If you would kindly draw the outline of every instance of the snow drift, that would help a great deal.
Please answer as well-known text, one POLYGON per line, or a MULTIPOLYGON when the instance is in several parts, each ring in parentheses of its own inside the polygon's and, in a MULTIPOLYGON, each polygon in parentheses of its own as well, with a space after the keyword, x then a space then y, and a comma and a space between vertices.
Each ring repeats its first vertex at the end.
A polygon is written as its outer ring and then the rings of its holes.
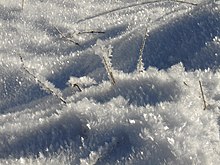
POLYGON ((30 0, 25 2, 23 11, 19 2, 0 0, 0 92, 0 164, 72 164, 88 165, 97 164, 136 164, 140 165, 177 164, 202 164, 206 165, 215 164, 220 164, 220 114, 219 110, 220 102, 220 77, 219 64, 220 44, 220 18, 218 1, 192 1, 195 5, 165 1, 150 3, 143 1, 138 2, 131 0, 102 1, 98 0, 88 1, 53 0, 37 1, 30 0), (97 45, 102 46, 113 56, 107 61, 115 80, 115 86, 110 81, 101 54, 106 53, 104 49, 97 51, 97 45), (146 27, 148 32, 143 53, 143 61, 146 69, 142 73, 136 72, 140 49, 146 27), (66 105, 55 96, 47 93, 39 83, 39 80, 65 99, 66 105), (36 78, 27 73, 22 66, 32 73, 36 78), (205 111, 203 96, 207 105, 205 111), (202 91, 198 83, 202 82, 202 91), (22 55, 24 65, 20 59, 22 55), (76 83, 79 88, 73 87, 76 83), (64 38, 69 37, 72 41, 64 38))

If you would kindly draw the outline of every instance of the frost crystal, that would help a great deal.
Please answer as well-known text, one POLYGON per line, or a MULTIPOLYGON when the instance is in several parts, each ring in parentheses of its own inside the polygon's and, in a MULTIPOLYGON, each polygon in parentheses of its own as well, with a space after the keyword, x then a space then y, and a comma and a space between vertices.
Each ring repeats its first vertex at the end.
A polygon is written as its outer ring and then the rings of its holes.
POLYGON ((108 74, 108 76, 110 80, 113 85, 115 84, 115 80, 112 72, 112 65, 111 61, 112 55, 112 47, 110 44, 107 48, 102 40, 97 40, 96 44, 97 45, 93 46, 93 51, 94 49, 95 54, 99 55, 102 60, 103 63, 105 67, 106 71, 108 74))
POLYGON ((58 97, 62 98, 62 93, 59 89, 55 87, 55 85, 48 81, 44 78, 42 77, 38 77, 38 80, 42 82, 43 85, 41 85, 43 90, 50 92, 49 93, 51 92, 47 90, 50 89, 51 90, 53 95, 57 95, 58 97))
POLYGON ((148 35, 148 31, 147 28, 146 28, 144 37, 142 43, 139 54, 139 58, 137 66, 137 71, 139 72, 143 72, 145 69, 143 61, 143 53, 146 41, 148 35))

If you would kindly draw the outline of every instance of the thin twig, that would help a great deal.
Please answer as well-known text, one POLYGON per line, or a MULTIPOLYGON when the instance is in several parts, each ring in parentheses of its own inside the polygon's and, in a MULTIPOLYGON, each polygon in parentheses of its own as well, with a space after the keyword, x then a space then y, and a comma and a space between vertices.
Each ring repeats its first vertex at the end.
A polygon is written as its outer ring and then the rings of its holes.
POLYGON ((106 32, 101 31, 97 31, 91 30, 93 31, 87 31, 76 33, 79 34, 104 34, 106 32))
POLYGON ((141 2, 139 4, 139 2, 132 4, 130 4, 125 6, 121 6, 117 8, 103 12, 102 13, 98 13, 95 15, 84 18, 77 21, 76 23, 80 23, 85 21, 89 19, 93 19, 99 17, 109 14, 123 10, 130 9, 128 8, 133 8, 139 6, 150 4, 157 3, 169 2, 183 4, 195 6, 199 5, 197 3, 189 2, 178 0, 163 0, 165 1, 159 0, 153 0, 155 1, 151 0, 153 1, 141 2))
POLYGON ((66 37, 56 26, 55 28, 61 36, 61 38, 71 42, 78 46, 80 46, 80 44, 79 43, 75 41, 70 38, 66 37))
POLYGON ((80 92, 83 90, 78 86, 80 85, 77 84, 73 84, 73 87, 77 87, 80 92))
POLYGON ((146 42, 146 40, 148 36, 148 31, 147 26, 146 28, 143 40, 142 39, 142 43, 139 53, 139 58, 137 68, 138 71, 141 72, 144 70, 143 58, 143 54, 146 42))
POLYGON ((107 63, 106 59, 103 57, 103 60, 105 67, 106 70, 108 75, 109 75, 110 80, 113 86, 114 85, 116 84, 116 82, 112 72, 107 63))
POLYGON ((189 86, 185 81, 183 82, 185 86, 189 86))
POLYGON ((201 81, 199 79, 199 83, 201 92, 204 105, 203 111, 204 110, 206 110, 207 106, 207 105, 204 94, 201 81))
POLYGON ((23 58, 22 57, 20 54, 18 54, 20 58, 21 64, 22 62, 22 67, 25 71, 25 72, 34 78, 40 86, 44 87, 47 91, 55 96, 59 99, 65 104, 67 104, 67 103, 64 98, 63 98, 56 93, 51 89, 49 88, 41 81, 32 73, 25 67, 23 58))
POLYGON ((179 3, 186 4, 194 6, 195 6, 199 5, 197 3, 189 2, 178 0, 171 0, 169 1, 176 3, 174 2, 179 3))

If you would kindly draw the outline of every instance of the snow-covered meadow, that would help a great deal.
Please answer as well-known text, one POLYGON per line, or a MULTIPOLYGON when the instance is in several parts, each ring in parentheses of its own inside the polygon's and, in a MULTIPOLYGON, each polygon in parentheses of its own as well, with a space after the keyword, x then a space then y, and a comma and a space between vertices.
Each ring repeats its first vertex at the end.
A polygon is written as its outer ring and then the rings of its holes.
POLYGON ((161 164, 180 165, 215 165, 220 164, 220 19, 220 0, 165 1, 137 0, 26 0, 22 10, 22 1, 6 0, 0 0, 0 147, 0 165, 7 165, 103 165, 107 164, 134 165, 157 165, 161 164), (144 51, 140 61, 140 50, 144 51), (141 71, 137 69, 145 67, 141 71))

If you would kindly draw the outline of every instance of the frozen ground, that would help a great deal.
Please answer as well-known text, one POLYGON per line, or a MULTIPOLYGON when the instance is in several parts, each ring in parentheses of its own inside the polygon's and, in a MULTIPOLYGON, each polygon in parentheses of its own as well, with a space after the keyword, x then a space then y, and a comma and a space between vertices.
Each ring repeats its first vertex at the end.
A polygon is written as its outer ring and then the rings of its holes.
POLYGON ((220 164, 220 53, 220 1, 195 0, 185 3, 169 1, 159 1, 151 3, 147 0, 26 0, 22 11, 21 2, 12 0, 0 0, 0 146, 0 165, 25 165, 29 164, 38 165, 95 165, 116 164, 125 165, 157 165, 161 164, 182 165, 196 164, 201 165, 215 165, 220 164), (112 85, 103 63, 102 55, 111 54, 112 71, 116 85, 112 85), (137 69, 139 53, 147 27, 148 33, 143 52, 144 71, 140 73, 137 69), (58 95, 63 98, 63 102, 54 95, 46 93, 38 81, 43 83, 58 95), (205 110, 199 83, 200 81, 207 106, 205 110), (63 39, 60 32, 79 44, 63 39), (80 87, 81 91, 75 86, 75 82, 80 87), (91 31, 100 33, 83 33, 91 31), (28 74, 26 68, 35 78, 28 74), (20 61, 20 55, 24 62, 20 61))

